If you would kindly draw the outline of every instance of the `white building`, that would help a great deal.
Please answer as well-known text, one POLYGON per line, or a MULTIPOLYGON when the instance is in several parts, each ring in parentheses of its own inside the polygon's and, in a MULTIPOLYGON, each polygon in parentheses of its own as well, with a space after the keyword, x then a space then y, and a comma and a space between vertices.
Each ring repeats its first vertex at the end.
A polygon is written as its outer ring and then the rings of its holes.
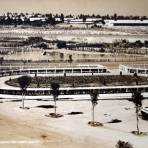
POLYGON ((36 21, 40 21, 45 22, 46 20, 46 18, 42 17, 30 17, 29 19, 31 22, 36 21))
POLYGON ((104 20, 106 25, 109 26, 148 26, 148 20, 104 20))
POLYGON ((119 65, 119 71, 124 72, 122 73, 133 74, 135 73, 140 74, 148 74, 148 65, 144 64, 132 64, 130 65, 119 65))
POLYGON ((98 18, 86 18, 85 22, 83 19, 69 18, 65 18, 64 21, 65 23, 74 24, 94 24, 95 22, 98 23, 102 21, 102 19, 98 18))

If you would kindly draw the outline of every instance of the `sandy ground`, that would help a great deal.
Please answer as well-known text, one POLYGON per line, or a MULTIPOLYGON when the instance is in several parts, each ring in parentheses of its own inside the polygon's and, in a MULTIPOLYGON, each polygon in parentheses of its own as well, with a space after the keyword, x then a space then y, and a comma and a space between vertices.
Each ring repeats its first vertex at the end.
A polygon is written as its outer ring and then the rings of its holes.
MULTIPOLYGON (((118 140, 123 140, 128 141, 133 144, 135 148, 147 148, 148 142, 147 140, 148 136, 136 136, 130 133, 131 131, 136 130, 136 125, 135 110, 134 106, 132 102, 124 101, 99 101, 95 109, 95 120, 104 123, 104 127, 91 127, 87 124, 91 119, 91 103, 88 101, 57 101, 57 109, 64 117, 56 119, 44 116, 47 114, 53 112, 53 108, 49 109, 41 108, 36 107, 39 105, 53 105, 53 101, 47 101, 25 100, 25 105, 31 108, 28 110, 23 110, 19 108, 22 102, 16 102, 8 101, 4 100, 4 102, 0 104, 0 147, 3 148, 33 148, 31 147, 44 148, 48 147, 55 148, 93 148, 114 148, 118 140), (115 123, 109 124, 108 121, 116 118, 117 118, 123 121, 120 123, 115 123), (75 115, 68 115, 66 114, 73 111, 78 111, 83 112, 83 114, 75 115)), ((148 132, 148 121, 140 119, 140 129, 144 132, 148 132)), ((143 104, 148 107, 148 102, 146 99, 143 104)))

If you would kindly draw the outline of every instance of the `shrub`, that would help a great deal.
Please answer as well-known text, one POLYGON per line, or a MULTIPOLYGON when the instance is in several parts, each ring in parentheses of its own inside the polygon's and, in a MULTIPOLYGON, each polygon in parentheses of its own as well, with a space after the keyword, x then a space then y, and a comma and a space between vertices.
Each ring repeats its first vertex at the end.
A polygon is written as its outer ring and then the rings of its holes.
POLYGON ((133 146, 128 142, 123 141, 119 140, 116 145, 116 148, 133 148, 133 146))

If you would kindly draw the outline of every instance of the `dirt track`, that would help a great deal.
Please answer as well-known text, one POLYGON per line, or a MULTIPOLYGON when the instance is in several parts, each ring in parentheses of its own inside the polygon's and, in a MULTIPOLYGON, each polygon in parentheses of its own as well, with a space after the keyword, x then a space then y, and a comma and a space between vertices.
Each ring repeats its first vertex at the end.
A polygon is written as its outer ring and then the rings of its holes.
POLYGON ((8 117, 1 114, 0 115, 0 147, 3 148, 30 148, 34 147, 41 148, 73 148, 75 147, 80 148, 85 147, 88 145, 86 144, 82 144, 77 141, 74 141, 69 137, 65 135, 63 135, 59 133, 54 132, 45 130, 41 128, 34 123, 30 121, 26 121, 24 122, 17 120, 11 118, 10 116, 8 117))

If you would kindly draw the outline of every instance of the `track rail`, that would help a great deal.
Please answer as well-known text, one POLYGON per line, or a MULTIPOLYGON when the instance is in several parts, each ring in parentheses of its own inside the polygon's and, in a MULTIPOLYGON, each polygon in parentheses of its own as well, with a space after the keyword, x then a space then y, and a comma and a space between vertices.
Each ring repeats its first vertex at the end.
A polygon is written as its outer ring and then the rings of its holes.
MULTIPOLYGON (((80 95, 84 95, 91 94, 89 93, 93 90, 97 90, 99 94, 106 95, 112 95, 116 94, 116 96, 114 97, 120 98, 123 96, 127 97, 126 93, 127 94, 129 99, 131 97, 131 93, 135 91, 139 91, 143 93, 148 93, 148 85, 137 85, 135 86, 111 86, 93 87, 71 87, 61 88, 59 89, 60 93, 60 95, 80 95)), ((26 96, 33 96, 35 97, 40 96, 46 96, 46 97, 51 95, 51 91, 50 88, 28 88, 26 92, 26 96)), ((1 97, 5 95, 7 95, 9 98, 9 95, 14 96, 19 96, 21 95, 21 91, 20 88, 16 87, 4 87, 0 88, 0 93, 1 97)), ((28 71, 24 70, 17 70, 18 74, 14 69, 11 74, 10 71, 10 70, 4 72, 6 73, 3 73, 1 72, 2 75, 0 75, 1 77, 17 75, 28 74, 28 71), (24 73, 25 72, 27 73, 24 73)), ((47 72, 47 69, 41 69, 40 73, 41 72, 47 72)), ((32 71, 35 72, 37 71, 32 71)), ((89 74, 91 74, 90 72, 89 74)))

